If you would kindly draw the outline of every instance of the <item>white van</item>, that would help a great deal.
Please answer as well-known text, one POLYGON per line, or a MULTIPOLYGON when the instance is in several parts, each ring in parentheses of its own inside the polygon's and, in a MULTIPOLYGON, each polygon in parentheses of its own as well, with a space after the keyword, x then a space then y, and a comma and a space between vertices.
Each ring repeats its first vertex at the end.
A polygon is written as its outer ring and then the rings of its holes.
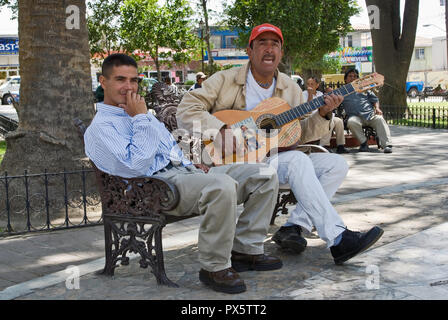
POLYGON ((303 81, 302 77, 296 74, 292 74, 294 75, 291 75, 291 79, 298 83, 297 79, 298 81, 299 79, 300 83, 304 84, 303 83, 303 81))
POLYGON ((8 81, 0 86, 0 99, 3 105, 4 104, 12 104, 14 97, 10 94, 14 93, 18 93, 20 88, 20 76, 12 76, 8 81))

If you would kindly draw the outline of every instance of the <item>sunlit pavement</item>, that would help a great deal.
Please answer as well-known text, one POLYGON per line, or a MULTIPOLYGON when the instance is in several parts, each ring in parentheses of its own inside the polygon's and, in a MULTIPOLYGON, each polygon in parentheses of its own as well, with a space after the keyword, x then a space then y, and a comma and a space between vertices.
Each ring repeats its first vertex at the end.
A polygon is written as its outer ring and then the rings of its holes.
POLYGON ((247 299, 251 300, 268 299, 448 299, 448 270, 448 214, 448 161, 447 157, 448 131, 392 126, 393 154, 385 154, 374 148, 371 153, 359 153, 356 148, 343 155, 350 165, 349 174, 333 200, 335 206, 349 229, 363 232, 377 224, 385 230, 384 235, 373 247, 340 266, 336 266, 324 242, 314 233, 305 233, 309 245, 303 254, 295 255, 278 249, 269 237, 287 220, 285 216, 278 217, 275 226, 271 226, 264 250, 281 258, 284 264, 282 269, 269 272, 245 272, 240 274, 247 284, 247 291, 241 294, 230 295, 214 292, 200 283, 198 277, 199 265, 197 261, 197 229, 200 217, 168 225, 164 232, 165 263, 169 278, 179 284, 179 288, 158 287, 150 270, 139 268, 138 259, 132 259, 129 266, 119 266, 112 278, 96 274, 103 266, 103 227, 97 227, 0 239, 0 260, 7 263, 0 265, 0 299, 162 299, 247 299), (81 276, 73 281, 73 275, 81 276))

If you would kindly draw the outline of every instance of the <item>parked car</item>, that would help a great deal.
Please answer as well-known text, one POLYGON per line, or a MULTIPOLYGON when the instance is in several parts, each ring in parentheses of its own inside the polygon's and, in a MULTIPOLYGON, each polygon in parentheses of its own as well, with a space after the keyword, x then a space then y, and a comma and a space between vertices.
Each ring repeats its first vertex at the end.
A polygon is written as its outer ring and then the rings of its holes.
POLYGON ((20 97, 20 95, 18 91, 13 91, 15 92, 11 92, 11 94, 13 98, 16 103, 19 103, 20 97))
POLYGON ((20 88, 20 76, 13 76, 6 82, 0 86, 0 97, 2 104, 8 104, 8 105, 12 104, 14 98, 11 93, 16 92, 14 93, 18 93, 20 88))
POLYGON ((298 75, 291 75, 291 78, 300 86, 303 91, 304 88, 304 83, 305 85, 303 78, 298 75))
POLYGON ((423 92, 424 86, 424 82, 422 81, 408 81, 410 82, 406 82, 406 91, 408 96, 412 98, 414 98, 416 97, 423 92))

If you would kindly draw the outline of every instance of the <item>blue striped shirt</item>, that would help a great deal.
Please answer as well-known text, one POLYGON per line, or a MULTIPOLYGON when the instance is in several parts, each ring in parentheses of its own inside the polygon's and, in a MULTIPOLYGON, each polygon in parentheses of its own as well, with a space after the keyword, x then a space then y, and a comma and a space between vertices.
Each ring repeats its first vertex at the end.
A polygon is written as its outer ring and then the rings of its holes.
POLYGON ((171 160, 175 165, 180 163, 185 167, 192 164, 184 156, 170 132, 165 128, 164 124, 160 122, 149 112, 131 117, 121 108, 98 102, 96 115, 87 129, 84 136, 86 154, 100 170, 109 174, 127 178, 145 176, 150 176, 167 166, 171 160))

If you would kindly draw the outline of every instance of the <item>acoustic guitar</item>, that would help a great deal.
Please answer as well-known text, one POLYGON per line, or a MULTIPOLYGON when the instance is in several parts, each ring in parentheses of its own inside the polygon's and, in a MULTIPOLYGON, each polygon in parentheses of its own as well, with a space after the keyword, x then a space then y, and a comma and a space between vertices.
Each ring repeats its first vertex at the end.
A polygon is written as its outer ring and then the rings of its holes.
POLYGON ((228 164, 238 162, 252 163, 259 162, 263 162, 267 156, 271 156, 278 152, 289 150, 300 143, 299 139, 301 135, 300 118, 309 113, 325 105, 324 99, 325 95, 333 94, 347 96, 356 92, 360 93, 376 87, 382 86, 384 82, 384 76, 377 73, 372 74, 356 80, 337 89, 328 94, 325 94, 299 106, 291 108, 285 100, 277 97, 273 97, 263 101, 250 111, 232 110, 228 110, 218 111, 212 115, 227 124, 231 129, 233 135, 237 140, 237 153, 226 154, 211 141, 205 143, 206 145, 205 150, 215 164, 228 164))

